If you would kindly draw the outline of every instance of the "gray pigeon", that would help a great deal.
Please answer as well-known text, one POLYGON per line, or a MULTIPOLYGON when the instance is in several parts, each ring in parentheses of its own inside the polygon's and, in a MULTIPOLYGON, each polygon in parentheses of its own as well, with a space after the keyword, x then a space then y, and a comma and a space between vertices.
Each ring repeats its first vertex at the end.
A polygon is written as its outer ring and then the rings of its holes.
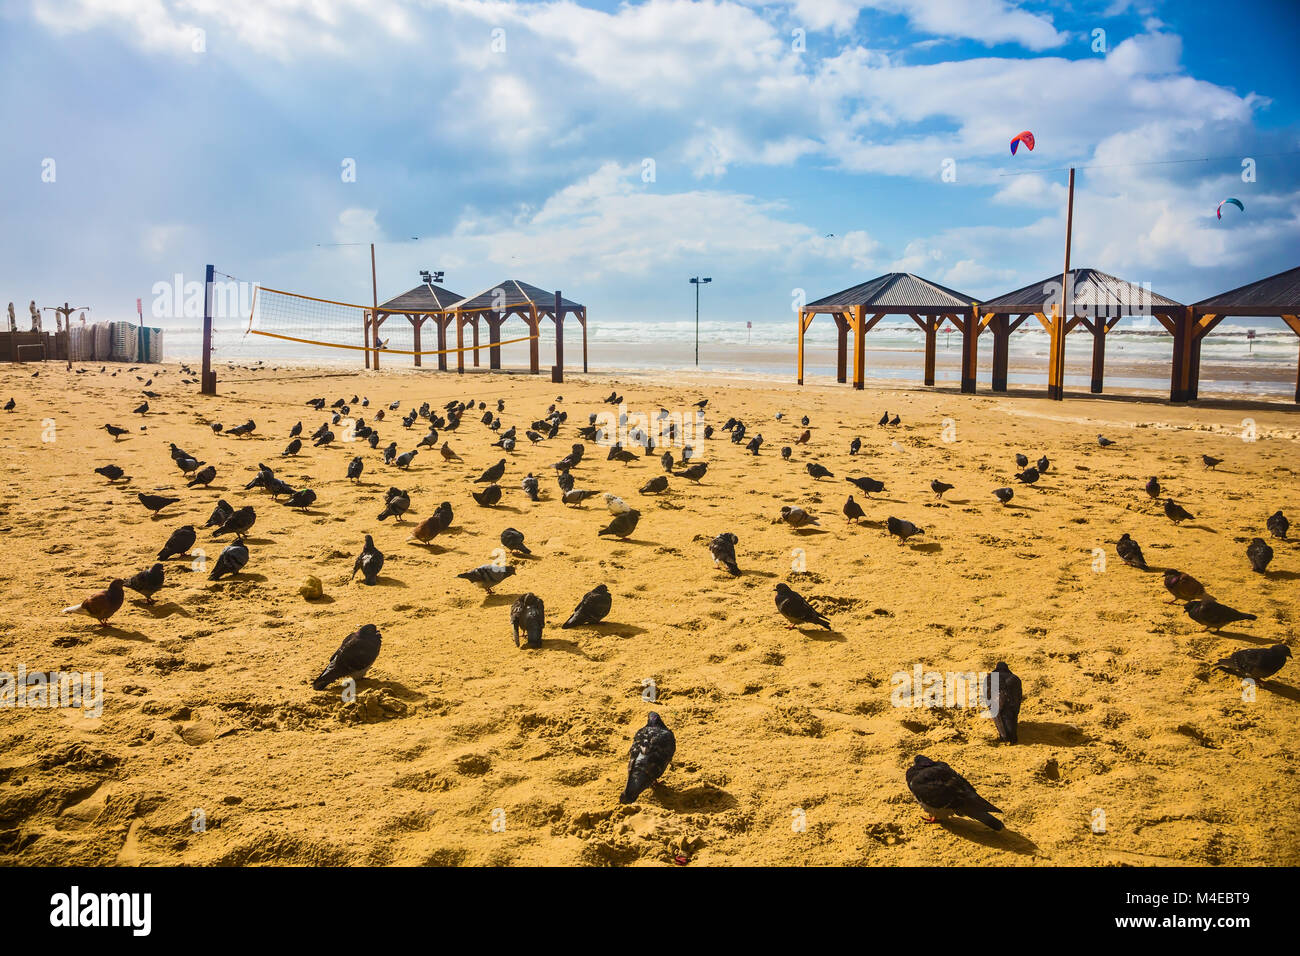
POLYGON ((238 540, 222 550, 209 576, 209 580, 220 581, 224 576, 238 574, 247 563, 249 559, 249 552, 243 542, 238 540))
POLYGON ((466 572, 458 574, 457 577, 478 584, 489 593, 497 586, 517 571, 511 565, 501 566, 490 564, 485 564, 466 572))
POLYGON ((510 617, 515 646, 520 646, 519 636, 521 630, 525 634, 526 647, 537 648, 542 646, 541 638, 544 625, 544 605, 542 600, 529 591, 518 598, 512 607, 510 617))
POLYGON ((571 615, 562 626, 562 629, 599 623, 609 614, 612 606, 612 598, 605 584, 601 584, 585 594, 571 615))
POLYGON ((675 736, 666 726, 658 713, 652 712, 648 714, 646 725, 635 733, 629 756, 627 784, 619 799, 622 804, 631 804, 666 771, 674 756, 676 745, 675 736))
POLYGON ((1023 697, 1022 685, 1019 677, 1012 673, 1005 661, 999 661, 992 672, 985 677, 984 686, 984 701, 992 714, 995 727, 1001 740, 1013 744, 1018 743, 1018 717, 1023 697))
POLYGON ((372 535, 366 534, 364 540, 363 549, 355 559, 353 572, 349 580, 355 579, 358 570, 362 573, 364 582, 368 585, 375 585, 385 559, 383 553, 376 548, 372 535))
POLYGON ((775 586, 775 601, 778 611, 787 619, 789 628, 795 628, 802 624, 813 624, 831 630, 829 620, 819 612, 804 598, 784 583, 780 583, 775 586))
POLYGON ((379 655, 382 642, 381 634, 374 624, 365 624, 356 631, 348 635, 331 657, 325 669, 312 683, 313 689, 321 691, 337 680, 348 678, 356 679, 364 677, 379 655))
POLYGON ((900 538, 900 544, 905 543, 911 536, 924 534, 923 530, 909 521, 891 516, 887 519, 887 529, 889 534, 900 538))
POLYGON ((636 509, 630 509, 614 516, 607 526, 598 532, 598 536, 609 534, 622 538, 626 538, 634 532, 640 517, 640 512, 636 509))
POLYGON ((933 822, 953 816, 964 816, 980 821, 995 831, 1004 829, 1004 824, 990 814, 1003 812, 980 796, 969 782, 945 763, 934 761, 919 754, 905 774, 907 786, 933 822))
POLYGON ((147 604, 154 604, 153 595, 164 585, 164 566, 160 563, 155 563, 152 567, 145 571, 140 572, 124 580, 124 586, 144 596, 147 604))
POLYGON ((1246 554, 1254 571, 1258 573, 1264 573, 1274 556, 1274 551, 1261 537, 1254 537, 1246 550, 1246 554))
POLYGON ((1265 679, 1280 671, 1292 654, 1291 648, 1284 644, 1277 644, 1266 648, 1253 647, 1241 649, 1218 661, 1214 666, 1243 678, 1248 678, 1259 681, 1265 679))
POLYGON ((501 534, 500 539, 502 545, 508 550, 526 555, 531 554, 530 548, 526 547, 523 533, 511 527, 507 527, 501 534))
POLYGON ((738 537, 732 533, 722 533, 710 541, 709 549, 715 565, 722 564, 732 576, 740 576, 741 572, 738 566, 735 551, 735 546, 738 542, 738 537))
POLYGON ((158 560, 165 560, 173 556, 182 556, 187 554, 196 541, 196 532, 192 525, 186 525, 173 532, 158 554, 158 560))

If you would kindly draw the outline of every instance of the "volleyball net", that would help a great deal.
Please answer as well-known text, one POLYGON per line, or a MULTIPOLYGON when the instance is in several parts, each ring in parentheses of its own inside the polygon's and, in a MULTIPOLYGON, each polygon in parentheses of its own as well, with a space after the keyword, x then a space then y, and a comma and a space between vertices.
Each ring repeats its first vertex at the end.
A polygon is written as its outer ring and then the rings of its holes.
MULTIPOLYGON (((282 354, 295 346, 299 349, 323 349, 361 353, 372 351, 399 356, 433 356, 475 351, 474 344, 455 347, 457 321, 467 322, 478 317, 445 311, 404 310, 390 313, 378 312, 379 323, 371 333, 372 306, 324 299, 260 286, 254 293, 246 333, 276 343, 275 351, 282 354), (438 325, 445 327, 446 346, 438 348, 438 325)), ((536 334, 502 339, 493 346, 501 346, 536 339, 536 334)), ((478 347, 481 351, 489 345, 484 339, 478 347)))

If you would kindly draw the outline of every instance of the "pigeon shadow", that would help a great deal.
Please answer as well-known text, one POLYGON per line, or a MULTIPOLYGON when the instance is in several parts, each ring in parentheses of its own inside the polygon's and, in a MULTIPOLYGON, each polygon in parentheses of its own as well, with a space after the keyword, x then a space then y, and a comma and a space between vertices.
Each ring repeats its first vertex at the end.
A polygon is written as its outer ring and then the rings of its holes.
POLYGON ((334 603, 335 599, 330 595, 326 594, 322 594, 320 597, 311 599, 304 599, 308 605, 325 605, 334 603))
POLYGON ((522 644, 524 637, 521 632, 521 649, 549 649, 572 654, 588 660, 587 656, 575 641, 553 638, 543 638, 540 648, 527 648, 527 644, 522 644))
POLYGON ((410 587, 405 582, 389 576, 382 576, 376 576, 376 585, 380 585, 388 587, 396 587, 404 589, 410 587))
POLYGON ((1280 570, 1274 570, 1264 572, 1266 579, 1275 580, 1290 581, 1300 579, 1300 572, 1280 570))
MULTIPOLYGON (((644 539, 624 538, 619 538, 615 539, 611 537, 607 540, 616 540, 620 543, 633 544, 641 546, 650 546, 657 545, 660 543, 644 539)), ((603 538, 607 536, 598 536, 603 538)))
POLYGON ((952 817, 938 822, 944 829, 971 842, 993 849, 1000 849, 1028 856, 1037 856, 1040 852, 1040 848, 1025 836, 1010 830, 993 831, 978 821, 969 821, 963 818, 952 817))
POLYGON ((141 632, 136 630, 128 630, 109 624, 97 627, 97 633, 101 635, 116 637, 122 639, 148 643, 152 643, 153 639, 141 632))
POLYGON ((492 607, 512 604, 522 596, 522 592, 509 594, 503 594, 490 592, 485 595, 481 607, 492 607))
MULTIPOLYGON (((742 569, 741 576, 746 577, 751 576, 771 579, 779 577, 777 573, 765 571, 757 569, 742 569)), ((728 574, 728 578, 733 576, 728 574)))
MULTIPOLYGON (((1049 722, 1019 722, 1017 726, 1018 744, 1039 744, 1070 747, 1086 745, 1092 739, 1077 727, 1068 724, 1049 722)), ((994 739, 993 743, 1001 742, 994 739)))
POLYGON ((800 536, 819 535, 829 533, 828 530, 820 527, 801 527, 793 529, 794 533, 800 536))
POLYGON ((245 537, 240 540, 246 545, 255 545, 259 546, 264 545, 272 544, 272 539, 268 538, 259 538, 245 537))
POLYGON ((657 780, 652 786, 651 791, 656 801, 666 808, 674 811, 683 812, 717 813, 733 809, 738 806, 738 802, 730 793, 715 786, 706 783, 687 788, 673 788, 657 780))
POLYGON ((1257 686, 1265 689, 1278 696, 1283 697, 1294 702, 1300 703, 1300 689, 1271 680, 1257 681, 1257 686))
POLYGON ((610 635, 622 638, 628 638, 647 633, 647 629, 636 625, 610 622, 600 622, 593 625, 581 625, 591 629, 601 635, 610 635))
POLYGON ((1241 632, 1236 632, 1224 630, 1216 632, 1210 632, 1218 637, 1238 640, 1254 644, 1268 646, 1272 646, 1276 641, 1272 639, 1258 636, 1241 632))
POLYGON ((439 555, 447 553, 450 549, 441 546, 436 544, 432 541, 428 542, 421 542, 417 539, 408 539, 406 543, 415 546, 432 554, 439 555))
POLYGON ((937 542, 929 542, 915 545, 907 545, 912 551, 922 553, 934 553, 942 551, 942 545, 937 542))
POLYGON ((847 638, 843 633, 835 630, 828 630, 821 628, 802 628, 796 628, 802 635, 812 640, 827 642, 846 642, 847 638))
POLYGON ((1218 533, 1216 529, 1203 524, 1186 524, 1178 526, 1185 529, 1201 530, 1210 533, 1218 533))
POLYGON ((399 698, 410 701, 420 700, 426 697, 423 693, 416 691, 397 681, 384 679, 363 678, 358 681, 358 684, 363 684, 368 688, 384 690, 399 698))
POLYGON ((151 605, 146 604, 142 601, 134 601, 135 606, 142 608, 155 618, 167 618, 178 614, 184 617, 191 617, 193 616, 180 605, 174 602, 158 603, 151 605))

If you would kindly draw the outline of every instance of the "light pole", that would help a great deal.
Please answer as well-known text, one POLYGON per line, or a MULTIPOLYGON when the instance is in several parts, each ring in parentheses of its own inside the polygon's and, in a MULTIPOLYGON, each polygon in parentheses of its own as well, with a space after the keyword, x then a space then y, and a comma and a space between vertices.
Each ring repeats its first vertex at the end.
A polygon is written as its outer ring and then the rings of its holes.
POLYGON ((708 277, 703 278, 696 276, 688 280, 696 287, 695 354, 695 363, 698 368, 699 365, 699 291, 702 284, 710 283, 712 279, 708 277))

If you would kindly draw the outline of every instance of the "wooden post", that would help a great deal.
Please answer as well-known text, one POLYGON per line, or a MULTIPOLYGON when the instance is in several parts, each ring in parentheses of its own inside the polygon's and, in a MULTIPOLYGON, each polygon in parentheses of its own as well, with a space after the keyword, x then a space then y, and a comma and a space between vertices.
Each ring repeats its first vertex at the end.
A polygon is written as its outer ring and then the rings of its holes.
POLYGON ((927 316, 924 332, 925 336, 924 381, 925 386, 934 386, 935 380, 937 341, 937 330, 943 317, 927 316))
MULTIPOLYGON (((1300 337, 1300 316, 1287 314, 1281 316, 1284 323, 1300 337)), ((1295 397, 1296 404, 1300 404, 1300 361, 1298 361, 1297 374, 1297 385, 1295 397)))
POLYGON ((441 314, 435 317, 435 321, 437 326, 437 347, 439 351, 437 358, 438 369, 441 371, 447 371, 447 357, 445 351, 447 344, 446 330, 449 319, 447 315, 441 314))
POLYGON ((413 337, 414 367, 421 367, 422 363, 422 356, 419 354, 421 350, 421 328, 427 317, 421 315, 417 320, 415 317, 408 315, 408 321, 410 321, 413 327, 413 337))
POLYGON ((797 337, 797 384, 802 385, 804 381, 804 342, 805 320, 804 310, 801 308, 797 315, 798 326, 797 337))
POLYGON ((532 337, 529 342, 530 348, 530 370, 532 374, 540 374, 540 344, 539 337, 540 333, 538 313, 535 302, 531 306, 531 319, 529 323, 532 337))
POLYGON ((556 338, 555 348, 557 373, 553 377, 553 382, 563 383, 564 353, 563 320, 564 316, 562 305, 562 296, 560 291, 556 289, 555 293, 553 319, 556 338))
POLYGON ((475 368, 479 367, 480 363, 480 355, 479 350, 480 346, 479 335, 479 314, 474 312, 472 331, 473 355, 472 361, 475 368))
POLYGON ((1186 352, 1186 337, 1194 320, 1194 308, 1188 307, 1183 314, 1172 316, 1174 342, 1171 363, 1170 402, 1186 402, 1185 370, 1186 352))
POLYGON ((994 392, 1006 392, 1008 384, 1010 322, 1007 314, 998 314, 989 322, 993 337, 993 350, 991 380, 991 387, 994 392))
POLYGON ((978 339, 980 318, 978 307, 972 302, 970 315, 966 317, 963 328, 961 388, 961 393, 976 393, 976 380, 978 368, 978 339))
POLYGON ((848 324, 842 313, 834 313, 833 317, 837 326, 837 383, 843 383, 847 382, 847 364, 848 350, 847 346, 848 332, 848 324))
POLYGON ((853 388, 861 391, 865 386, 865 324, 864 320, 865 306, 860 304, 854 307, 855 343, 854 370, 854 379, 853 388))
POLYGON ((457 363, 457 372, 463 374, 465 369, 464 358, 463 330, 464 326, 464 317, 459 313, 455 313, 456 331, 457 363))
POLYGON ((1099 315, 1093 318, 1093 332, 1094 340, 1093 344, 1092 375, 1090 392, 1094 394, 1102 394, 1103 388, 1106 337, 1108 333, 1107 316, 1099 315))
POLYGON ((583 371, 585 375, 588 370, 587 329, 587 314, 584 306, 581 311, 581 323, 583 335, 583 371))
POLYGON ((375 262, 375 250, 374 243, 370 243, 370 250, 372 269, 372 294, 373 306, 371 316, 371 329, 373 337, 374 350, 374 369, 379 370, 379 329, 380 321, 377 309, 377 278, 375 262))
POLYGON ((485 316, 485 321, 488 327, 489 349, 489 369, 500 370, 500 344, 501 336, 500 331, 501 321, 497 319, 490 313, 485 316))
POLYGON ((1069 171, 1065 252, 1060 307, 1055 314, 1053 324, 1051 360, 1049 364, 1049 398, 1056 400, 1063 400, 1065 362, 1065 348, 1066 324, 1073 315, 1073 302, 1066 300, 1071 299, 1070 266, 1075 169, 1071 167, 1069 171))
POLYGON ((212 341, 212 289, 214 277, 214 266, 209 264, 206 268, 205 283, 205 298, 202 353, 201 394, 210 395, 216 395, 216 376, 211 367, 212 341))

